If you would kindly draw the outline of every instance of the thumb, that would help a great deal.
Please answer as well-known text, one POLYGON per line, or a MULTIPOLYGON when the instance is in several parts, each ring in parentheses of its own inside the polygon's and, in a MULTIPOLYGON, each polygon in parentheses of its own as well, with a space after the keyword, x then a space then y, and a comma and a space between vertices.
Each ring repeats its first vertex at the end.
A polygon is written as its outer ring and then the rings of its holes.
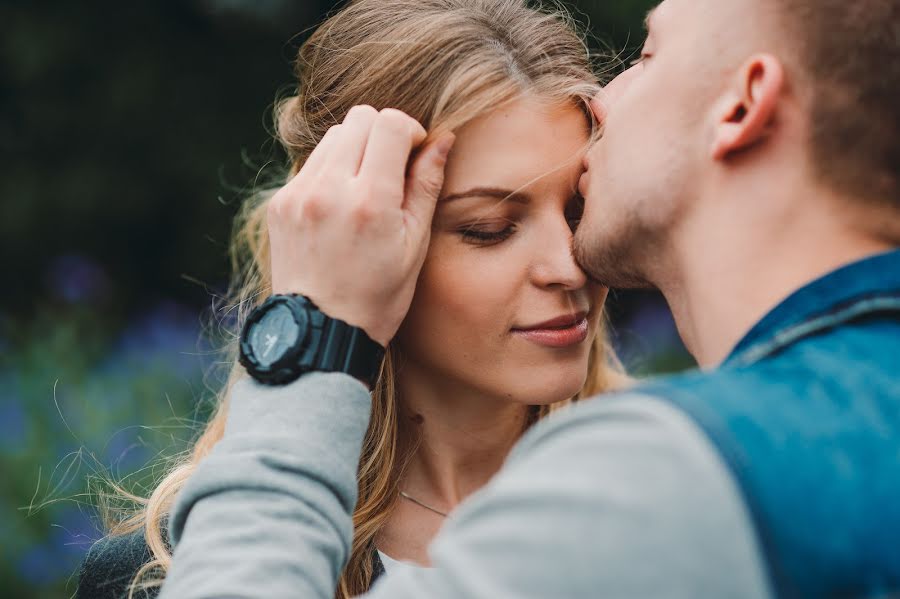
POLYGON ((443 186, 444 176, 444 170, 448 155, 455 141, 455 137, 452 133, 448 133, 430 143, 416 158, 410 168, 406 184, 406 190, 403 210, 416 222, 418 227, 430 228, 438 196, 443 186))

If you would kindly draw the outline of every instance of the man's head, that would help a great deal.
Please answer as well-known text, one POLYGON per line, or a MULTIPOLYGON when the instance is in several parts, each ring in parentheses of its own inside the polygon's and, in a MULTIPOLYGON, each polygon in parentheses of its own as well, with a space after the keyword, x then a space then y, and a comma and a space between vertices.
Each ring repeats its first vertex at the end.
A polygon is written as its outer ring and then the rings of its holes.
MULTIPOLYGON (((585 160, 588 170, 581 183, 588 204, 576 238, 576 252, 584 268, 607 285, 636 286, 659 282, 653 269, 663 265, 665 256, 679 246, 679 237, 696 233, 698 222, 711 222, 697 215, 728 211, 728 199, 737 195, 767 197, 779 189, 802 187, 845 199, 849 212, 866 212, 873 223, 891 218, 900 223, 900 0, 665 0, 648 16, 648 36, 641 60, 609 85, 602 101, 606 132, 585 160)), ((741 228, 748 218, 763 227, 789 207, 742 201, 732 224, 720 217, 714 222, 741 228)))

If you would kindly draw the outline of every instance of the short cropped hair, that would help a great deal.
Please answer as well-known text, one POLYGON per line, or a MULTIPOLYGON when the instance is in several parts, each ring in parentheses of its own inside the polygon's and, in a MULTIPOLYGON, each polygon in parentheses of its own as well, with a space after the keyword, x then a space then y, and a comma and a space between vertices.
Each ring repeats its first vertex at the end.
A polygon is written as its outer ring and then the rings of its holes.
POLYGON ((797 41, 798 66, 812 86, 810 97, 811 134, 809 139, 813 166, 819 179, 839 192, 889 205, 900 212, 900 0, 769 0, 785 28, 780 34, 797 41))

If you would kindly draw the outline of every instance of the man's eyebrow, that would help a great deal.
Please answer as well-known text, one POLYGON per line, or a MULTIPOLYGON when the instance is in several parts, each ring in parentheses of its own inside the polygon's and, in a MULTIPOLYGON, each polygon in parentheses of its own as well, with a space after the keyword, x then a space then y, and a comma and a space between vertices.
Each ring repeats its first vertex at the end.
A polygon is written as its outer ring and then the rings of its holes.
POLYGON ((474 197, 487 197, 501 199, 507 199, 511 201, 524 204, 529 202, 529 197, 523 193, 505 189, 490 187, 477 187, 461 192, 447 195, 439 199, 440 202, 446 202, 459 199, 474 197))

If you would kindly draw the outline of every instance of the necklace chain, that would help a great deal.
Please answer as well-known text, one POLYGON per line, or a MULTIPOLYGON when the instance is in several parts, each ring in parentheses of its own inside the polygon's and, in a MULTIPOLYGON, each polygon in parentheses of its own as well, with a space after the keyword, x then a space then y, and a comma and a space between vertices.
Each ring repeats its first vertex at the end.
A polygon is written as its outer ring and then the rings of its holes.
POLYGON ((448 517, 448 513, 440 510, 421 501, 411 496, 405 492, 401 490, 399 492, 400 496, 418 505, 443 517, 448 517))

